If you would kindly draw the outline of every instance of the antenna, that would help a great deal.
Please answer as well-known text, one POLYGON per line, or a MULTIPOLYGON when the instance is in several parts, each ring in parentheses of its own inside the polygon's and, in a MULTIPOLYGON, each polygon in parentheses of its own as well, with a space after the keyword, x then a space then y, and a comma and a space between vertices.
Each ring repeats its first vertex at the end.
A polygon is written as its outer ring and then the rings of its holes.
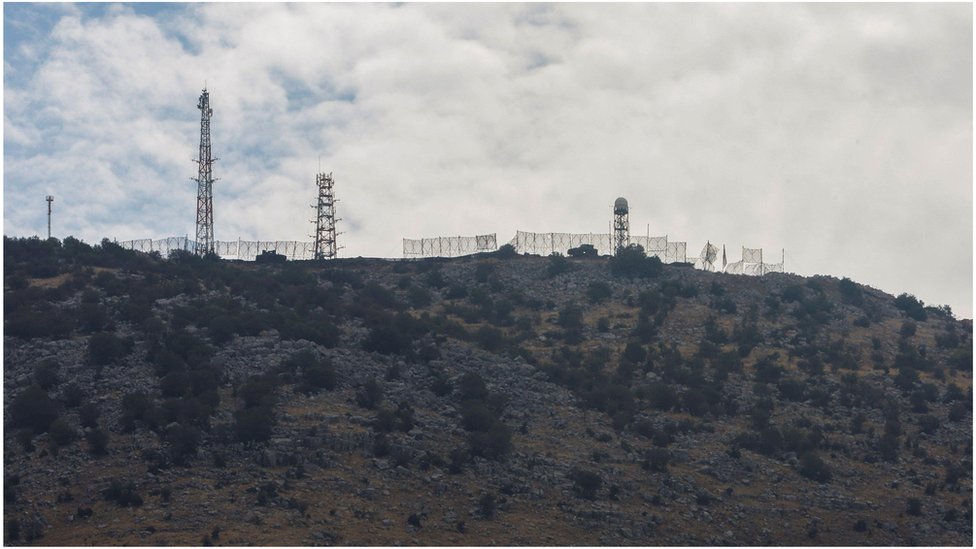
POLYGON ((198 185, 197 207, 196 214, 196 236, 195 251, 196 255, 203 255, 215 252, 214 231, 213 226, 212 185, 215 180, 212 175, 212 166, 217 159, 212 157, 210 123, 213 112, 210 106, 209 94, 205 86, 199 99, 197 108, 201 111, 200 137, 198 162, 198 176, 195 180, 198 185))
POLYGON ((46 200, 48 204, 47 216, 48 226, 48 239, 52 238, 51 237, 51 224, 52 204, 54 200, 53 195, 46 196, 46 200))
POLYGON ((316 184, 318 188, 318 195, 317 204, 310 206, 317 211, 316 219, 312 220, 316 227, 314 238, 314 259, 318 260, 327 259, 335 259, 339 248, 337 242, 336 222, 342 220, 336 217, 335 204, 338 200, 334 197, 334 180, 331 172, 327 174, 320 171, 316 176, 316 184))

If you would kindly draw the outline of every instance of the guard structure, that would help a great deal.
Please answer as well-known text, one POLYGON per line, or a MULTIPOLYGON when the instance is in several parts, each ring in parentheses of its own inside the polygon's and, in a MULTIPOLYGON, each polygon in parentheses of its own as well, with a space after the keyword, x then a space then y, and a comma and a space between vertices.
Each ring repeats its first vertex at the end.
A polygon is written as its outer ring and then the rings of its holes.
POLYGON ((47 195, 46 199, 48 206, 47 210, 48 234, 48 239, 52 238, 51 237, 51 226, 52 204, 55 198, 51 195, 47 195))
POLYGON ((629 224, 629 209, 627 200, 623 197, 619 197, 614 201, 613 211, 614 219, 613 224, 614 246, 614 254, 630 245, 629 224))
POLYGON ((196 226, 195 253, 200 256, 215 253, 215 244, 213 222, 213 192, 212 185, 214 181, 212 168, 214 163, 217 159, 212 157, 211 142, 211 118, 213 113, 210 103, 208 90, 204 88, 198 102, 197 108, 201 111, 199 154, 196 160, 198 164, 198 176, 195 180, 198 185, 196 216, 196 226))
POLYGON ((313 258, 317 260, 324 260, 335 259, 339 248, 337 241, 336 222, 340 220, 336 215, 335 205, 337 201, 334 194, 334 180, 331 172, 327 173, 320 173, 316 175, 316 183, 318 190, 317 204, 311 205, 317 212, 316 219, 312 220, 315 226, 313 258))

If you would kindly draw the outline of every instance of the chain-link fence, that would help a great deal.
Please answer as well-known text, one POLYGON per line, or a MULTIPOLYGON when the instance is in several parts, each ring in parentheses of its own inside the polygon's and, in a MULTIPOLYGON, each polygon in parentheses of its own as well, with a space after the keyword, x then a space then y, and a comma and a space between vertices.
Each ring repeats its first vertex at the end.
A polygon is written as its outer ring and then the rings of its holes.
POLYGON ((484 252, 491 252, 497 250, 497 241, 495 233, 487 235, 442 237, 415 239, 403 239, 403 257, 408 258, 445 257, 455 257, 484 252))
MULTIPOLYGON (((272 251, 284 256, 289 260, 309 260, 314 258, 314 242, 292 241, 257 241, 238 240, 234 241, 215 241, 215 251, 218 256, 224 259, 232 259, 252 261, 263 251, 272 251)), ((120 242, 116 243, 123 248, 147 253, 158 252, 165 258, 171 251, 180 250, 193 253, 196 249, 196 242, 186 237, 171 237, 160 239, 140 239, 120 242)))
MULTIPOLYGON (((567 255, 570 249, 577 248, 583 245, 590 245, 594 247, 599 255, 612 255, 614 251, 612 234, 588 233, 536 233, 524 231, 517 231, 516 236, 509 242, 519 254, 530 254, 547 256, 556 253, 567 255)), ((639 245, 644 249, 648 256, 657 256, 665 263, 686 262, 686 242, 669 242, 667 236, 653 237, 631 235, 629 239, 631 244, 639 245)))

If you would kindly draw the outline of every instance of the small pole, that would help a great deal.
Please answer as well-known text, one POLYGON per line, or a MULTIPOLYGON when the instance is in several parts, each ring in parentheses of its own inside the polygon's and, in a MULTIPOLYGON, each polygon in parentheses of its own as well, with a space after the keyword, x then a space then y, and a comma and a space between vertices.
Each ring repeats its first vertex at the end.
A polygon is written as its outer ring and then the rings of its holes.
POLYGON ((54 200, 53 194, 46 196, 46 200, 48 204, 48 239, 52 238, 51 237, 51 224, 52 204, 54 200))

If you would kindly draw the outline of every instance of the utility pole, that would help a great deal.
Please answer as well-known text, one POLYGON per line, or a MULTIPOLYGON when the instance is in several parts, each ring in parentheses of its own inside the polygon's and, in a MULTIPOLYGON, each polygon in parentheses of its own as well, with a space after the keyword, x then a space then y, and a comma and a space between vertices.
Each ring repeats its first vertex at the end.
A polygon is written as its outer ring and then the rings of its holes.
POLYGON ((54 200, 53 194, 46 196, 46 200, 48 204, 47 214, 48 228, 48 239, 52 238, 51 237, 51 226, 52 204, 54 200))
POLYGON ((199 155, 196 161, 198 165, 198 176, 195 180, 198 185, 198 190, 196 216, 196 242, 195 251, 196 255, 204 255, 215 252, 212 197, 213 199, 212 185, 215 180, 212 175, 212 165, 218 159, 212 158, 211 149, 210 121, 213 112, 210 106, 208 90, 204 88, 198 102, 197 108, 201 111, 201 117, 199 155))

